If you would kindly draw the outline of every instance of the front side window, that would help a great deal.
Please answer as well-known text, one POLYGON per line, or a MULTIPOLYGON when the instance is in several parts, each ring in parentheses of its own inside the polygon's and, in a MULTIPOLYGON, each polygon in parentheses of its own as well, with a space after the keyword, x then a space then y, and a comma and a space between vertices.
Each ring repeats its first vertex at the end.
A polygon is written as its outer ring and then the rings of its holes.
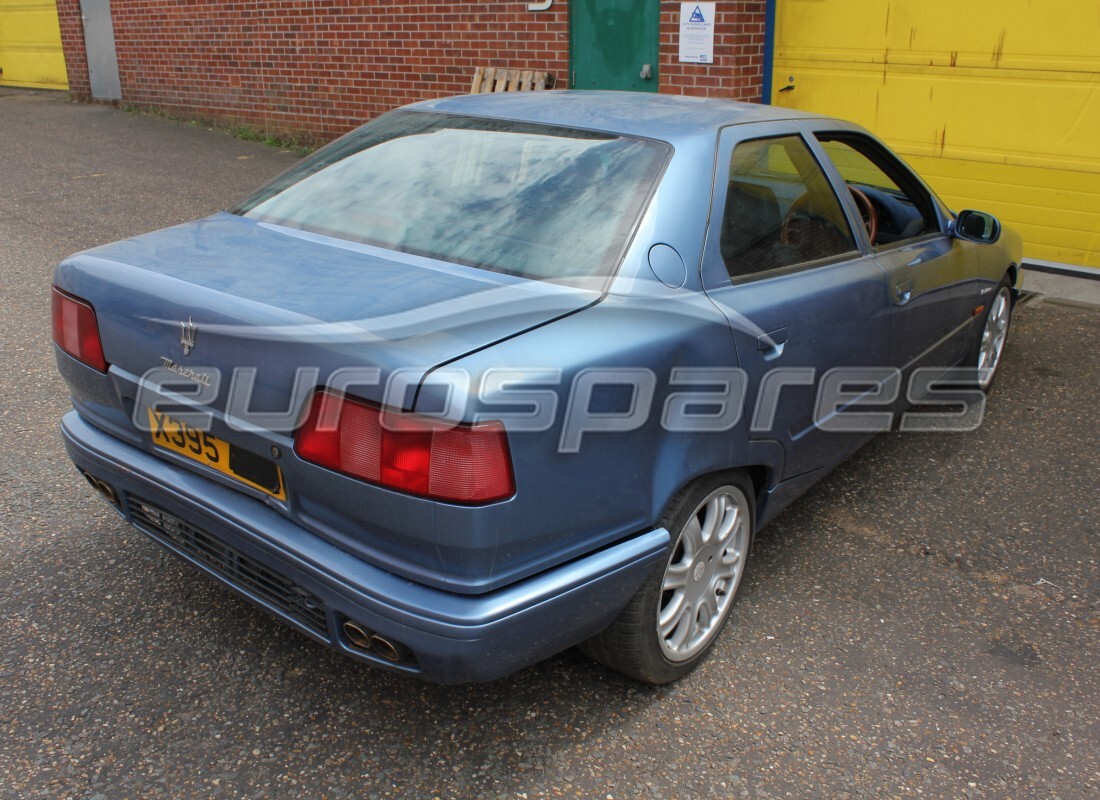
POLYGON ((720 240, 721 254, 731 278, 737 279, 763 272, 832 259, 858 250, 853 235, 841 205, 828 179, 800 136, 791 135, 743 142, 736 146, 731 158, 720 240))
POLYGON ((939 231, 932 200, 927 192, 905 167, 882 148, 866 137, 849 133, 818 133, 817 137, 827 155, 854 194, 862 194, 868 201, 858 203, 874 247, 889 245, 939 231))
POLYGON ((312 155, 232 210, 237 214, 267 222, 418 255, 531 278, 565 281, 606 276, 615 269, 631 230, 667 158, 669 148, 661 143, 621 136, 507 121, 418 112, 395 112, 382 117, 312 155))

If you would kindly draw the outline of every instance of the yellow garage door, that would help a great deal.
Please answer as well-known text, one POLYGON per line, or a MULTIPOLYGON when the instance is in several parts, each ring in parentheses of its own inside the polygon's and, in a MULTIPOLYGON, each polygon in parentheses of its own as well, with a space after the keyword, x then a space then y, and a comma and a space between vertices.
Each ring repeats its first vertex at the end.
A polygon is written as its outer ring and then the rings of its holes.
POLYGON ((898 150, 954 209, 977 208, 994 213, 1025 236, 1027 259, 1100 268, 1100 4, 1095 0, 919 0, 777 0, 772 90, 774 104, 848 118, 869 128, 898 150))
POLYGON ((68 89, 67 76, 62 49, 57 10, 54 0, 0 0, 0 85, 46 88, 68 89))

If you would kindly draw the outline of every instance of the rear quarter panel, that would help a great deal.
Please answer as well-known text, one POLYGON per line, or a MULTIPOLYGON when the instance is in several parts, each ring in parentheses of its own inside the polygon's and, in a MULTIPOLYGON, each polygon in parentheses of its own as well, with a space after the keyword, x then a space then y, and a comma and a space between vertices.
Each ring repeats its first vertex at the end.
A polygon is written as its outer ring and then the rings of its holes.
MULTIPOLYGON (((505 581, 562 562, 656 525, 673 495, 694 477, 736 465, 781 464, 779 445, 767 442, 749 443, 744 418, 725 431, 677 432, 666 430, 661 415, 672 392, 716 392, 714 384, 669 385, 672 368, 700 367, 736 370, 737 362, 727 321, 703 295, 688 290, 668 290, 665 297, 644 299, 610 296, 594 307, 461 360, 450 366, 467 372, 471 387, 482 386, 486 373, 503 367, 532 372, 561 374, 557 380, 528 388, 553 392, 555 409, 550 427, 540 432, 508 431, 518 491, 509 502, 476 509, 439 505, 437 527, 443 537, 446 531, 463 531, 464 548, 446 553, 446 559, 472 581, 505 581), (655 389, 643 422, 634 430, 585 432, 575 453, 562 446, 571 406, 586 400, 577 378, 597 370, 630 372, 642 370, 653 374, 655 389)), ((469 407, 489 418, 501 410, 506 395, 489 393, 469 400, 469 407)), ((629 400, 629 391, 613 399, 620 404, 606 410, 623 412, 629 400)), ((593 395, 592 411, 597 409, 603 395, 593 395)))

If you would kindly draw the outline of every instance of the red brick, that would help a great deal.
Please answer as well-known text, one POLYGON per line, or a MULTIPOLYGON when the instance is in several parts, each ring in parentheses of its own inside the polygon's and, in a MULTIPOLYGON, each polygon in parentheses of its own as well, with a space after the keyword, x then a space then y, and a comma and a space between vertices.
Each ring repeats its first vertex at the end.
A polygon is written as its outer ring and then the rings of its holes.
MULTIPOLYGON (((124 102, 206 121, 248 125, 313 141, 326 141, 395 106, 420 99, 467 92, 475 65, 542 70, 554 73, 564 88, 569 74, 568 0, 559 0, 546 12, 528 13, 520 0, 484 3, 456 0, 445 5, 391 1, 345 0, 112 0, 111 6, 124 102)), ((765 0, 719 1, 713 65, 681 64, 678 60, 679 3, 661 3, 659 88, 661 92, 759 99, 762 72, 765 0)), ((57 0, 71 94, 78 99, 91 97, 78 0, 57 0)))

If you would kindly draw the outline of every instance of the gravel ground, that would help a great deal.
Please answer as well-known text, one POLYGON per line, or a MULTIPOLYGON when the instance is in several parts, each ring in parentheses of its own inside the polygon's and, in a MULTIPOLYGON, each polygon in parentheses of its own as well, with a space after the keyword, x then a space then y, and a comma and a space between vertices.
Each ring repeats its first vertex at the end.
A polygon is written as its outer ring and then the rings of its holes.
POLYGON ((0 480, 0 798, 97 798, 283 797, 320 798, 852 798, 1094 798, 1100 795, 1100 571, 1097 541, 1100 312, 1043 301, 1022 304, 983 427, 970 435, 881 435, 762 532, 733 621, 708 662, 686 680, 665 688, 640 687, 571 651, 492 685, 442 688, 390 675, 341 658, 275 622, 124 525, 85 485, 64 457, 56 424, 68 404, 48 344, 48 291, 55 262, 72 251, 210 213, 293 162, 295 156, 202 128, 68 101, 60 94, 0 91, 0 141, 5 142, 0 202, 0 289, 3 297, 0 480))

